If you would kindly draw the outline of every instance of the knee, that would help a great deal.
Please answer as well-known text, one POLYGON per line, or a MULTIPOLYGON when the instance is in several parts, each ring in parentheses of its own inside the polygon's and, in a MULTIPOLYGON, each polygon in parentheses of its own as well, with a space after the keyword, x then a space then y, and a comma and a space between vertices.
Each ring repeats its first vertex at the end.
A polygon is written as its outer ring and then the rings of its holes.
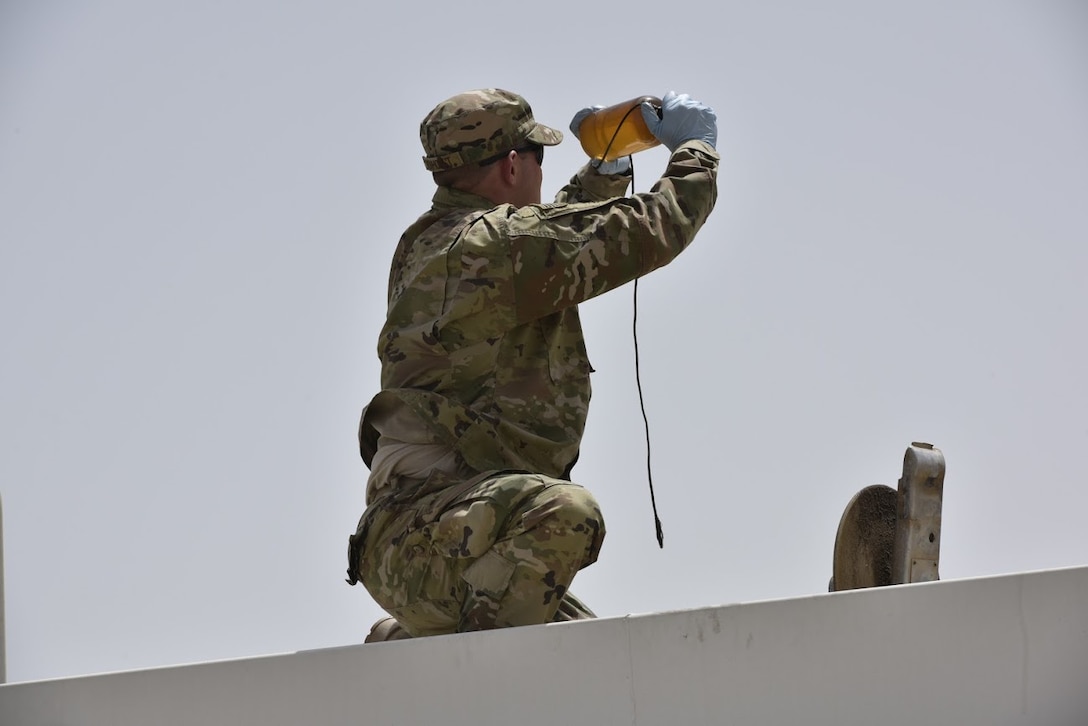
POLYGON ((549 516, 555 529, 565 533, 573 549, 584 549, 582 567, 590 564, 596 560, 605 535, 604 519, 598 502, 588 490, 578 485, 569 483, 558 486, 550 507, 551 511, 549 516))
POLYGON ((593 495, 586 489, 578 485, 571 484, 565 487, 564 497, 565 501, 562 508, 566 518, 573 523, 583 522, 590 528, 604 532, 604 520, 599 504, 593 495))

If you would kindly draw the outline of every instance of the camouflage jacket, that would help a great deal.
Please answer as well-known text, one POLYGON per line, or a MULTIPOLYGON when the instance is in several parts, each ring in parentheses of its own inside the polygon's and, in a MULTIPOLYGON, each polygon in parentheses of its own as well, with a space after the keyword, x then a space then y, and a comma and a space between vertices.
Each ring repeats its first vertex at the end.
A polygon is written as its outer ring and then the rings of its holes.
POLYGON ((601 175, 585 166, 556 197, 556 203, 515 207, 449 188, 439 188, 428 211, 403 234, 394 257, 389 278, 387 319, 378 340, 382 388, 364 411, 359 434, 363 457, 369 467, 378 437, 370 418, 406 405, 428 429, 434 441, 453 447, 472 471, 518 469, 566 478, 577 457, 590 401, 590 371, 576 305, 669 263, 689 244, 710 213, 716 200, 717 152, 703 142, 688 142, 672 154, 666 171, 649 192, 621 198, 630 177, 601 175))

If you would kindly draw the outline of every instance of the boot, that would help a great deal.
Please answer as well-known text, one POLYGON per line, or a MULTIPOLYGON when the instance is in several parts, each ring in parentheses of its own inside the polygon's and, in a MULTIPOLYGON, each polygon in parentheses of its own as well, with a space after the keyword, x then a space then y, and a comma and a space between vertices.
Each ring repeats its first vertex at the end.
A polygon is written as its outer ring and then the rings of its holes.
POLYGON ((364 642, 367 643, 391 641, 404 639, 408 639, 412 637, 401 625, 394 617, 386 617, 377 621, 372 627, 364 642))
POLYGON ((579 599, 568 591, 564 595, 559 608, 553 618, 552 622, 565 622, 574 620, 593 619, 597 617, 594 612, 579 599))

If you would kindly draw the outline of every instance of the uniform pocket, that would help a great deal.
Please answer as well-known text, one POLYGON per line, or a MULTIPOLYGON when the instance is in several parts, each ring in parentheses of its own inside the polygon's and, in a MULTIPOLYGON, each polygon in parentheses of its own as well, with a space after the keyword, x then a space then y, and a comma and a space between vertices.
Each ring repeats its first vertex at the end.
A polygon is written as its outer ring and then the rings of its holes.
POLYGON ((486 499, 477 499, 455 504, 441 513, 437 519, 428 526, 432 546, 435 552, 451 559, 480 557, 493 545, 501 522, 493 502, 486 499))
POLYGON ((509 587, 515 568, 514 564, 493 551, 488 551, 464 571, 462 578, 470 586, 474 600, 485 598, 495 603, 501 601, 509 587))
POLYGON ((593 223, 597 218, 592 214, 596 209, 611 204, 613 200, 591 202, 532 205, 520 208, 507 219, 507 232, 510 237, 526 236, 563 242, 578 243, 585 242, 593 238, 592 227, 593 223))

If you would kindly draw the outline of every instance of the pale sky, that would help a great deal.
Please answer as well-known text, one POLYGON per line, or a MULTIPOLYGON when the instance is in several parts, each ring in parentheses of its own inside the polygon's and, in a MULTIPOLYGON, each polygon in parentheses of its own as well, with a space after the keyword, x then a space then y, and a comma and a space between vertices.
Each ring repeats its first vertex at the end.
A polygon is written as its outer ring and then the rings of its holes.
MULTIPOLYGON (((1088 446, 1088 6, 1076 0, 920 2, 557 2, 529 7, 491 0, 448 5, 191 0, 181 3, 0 0, 0 494, 3 498, 8 678, 15 681, 357 644, 381 613, 363 589, 344 584, 347 538, 363 508, 365 475, 354 440, 359 410, 378 387, 377 345, 389 258, 400 234, 428 205, 433 186, 421 163, 417 123, 441 99, 467 89, 497 85, 526 95, 541 122, 563 129, 579 107, 676 89, 716 108, 722 157, 718 206, 689 251, 639 285, 639 345, 665 549, 655 542, 633 363, 630 287, 582 306, 596 394, 575 478, 598 495, 609 531, 599 563, 580 574, 572 588, 604 617, 825 593, 835 529, 846 502, 863 485, 896 483, 910 441, 932 441, 947 459, 940 573, 945 580, 1088 564, 1084 459, 1088 446)), ((545 197, 552 195, 585 159, 570 137, 544 159, 545 197)), ((636 156, 636 189, 645 192, 665 166, 663 149, 636 156)))

